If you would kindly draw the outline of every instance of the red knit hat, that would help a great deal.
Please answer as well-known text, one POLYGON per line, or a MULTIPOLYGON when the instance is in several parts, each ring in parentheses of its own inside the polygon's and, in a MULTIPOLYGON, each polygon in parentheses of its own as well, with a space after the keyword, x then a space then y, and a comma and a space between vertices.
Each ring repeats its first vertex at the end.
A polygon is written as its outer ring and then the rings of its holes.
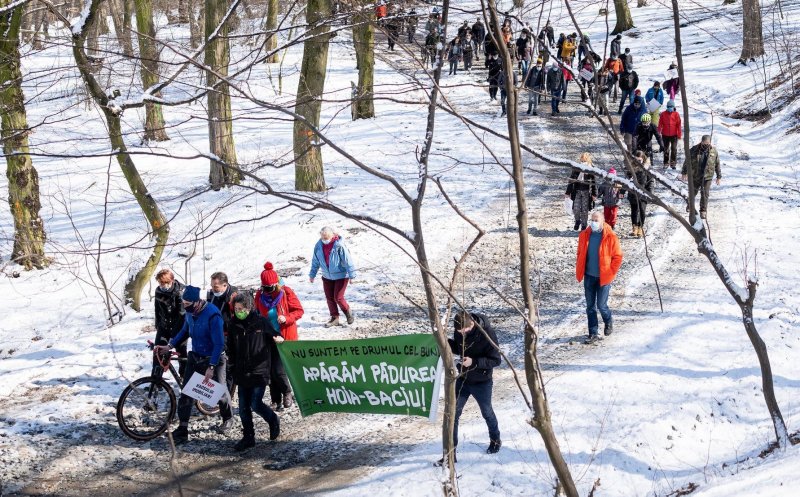
POLYGON ((274 265, 270 262, 266 262, 264 266, 265 270, 261 272, 260 277, 262 285, 269 286, 278 284, 279 280, 278 274, 274 269, 274 265))

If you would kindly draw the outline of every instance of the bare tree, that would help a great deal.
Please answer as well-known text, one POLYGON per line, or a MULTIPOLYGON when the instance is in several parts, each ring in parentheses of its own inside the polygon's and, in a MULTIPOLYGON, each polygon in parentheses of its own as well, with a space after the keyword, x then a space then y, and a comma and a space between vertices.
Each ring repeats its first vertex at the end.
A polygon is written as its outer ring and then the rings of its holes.
MULTIPOLYGON (((331 14, 330 0, 308 0, 306 11, 306 21, 309 27, 304 44, 302 64, 297 93, 295 112, 310 122, 315 129, 319 126, 321 107, 321 98, 323 94, 327 66, 329 41, 331 36, 329 32, 329 22, 331 14)), ((295 166, 295 188, 299 191, 324 191, 326 187, 322 157, 317 135, 301 120, 295 119, 293 135, 295 166)))
POLYGON ((131 0, 110 0, 111 4, 110 11, 117 39, 122 47, 123 53, 127 58, 134 58, 134 53, 131 34, 132 15, 131 0))
POLYGON ((764 55, 764 47, 761 8, 758 0, 742 0, 743 28, 743 39, 742 51, 739 59, 739 63, 746 64, 756 58, 764 55))
POLYGON ((264 27, 266 32, 266 37, 264 45, 264 49, 269 55, 266 60, 267 63, 275 63, 279 62, 279 57, 277 49, 278 43, 278 34, 277 36, 279 1, 277 0, 267 0, 267 13, 264 27))
MULTIPOLYGON (((155 42, 156 32, 153 17, 152 0, 135 0, 136 11, 137 33, 140 52, 141 74, 142 83, 145 90, 158 84, 159 78, 159 55, 155 42)), ((146 116, 144 130, 144 141, 165 141, 169 140, 166 130, 161 105, 149 101, 145 106, 146 116)), ((156 97, 161 95, 156 93, 156 97)))
POLYGON ((217 190, 225 186, 239 183, 242 175, 234 168, 223 165, 237 165, 237 159, 233 136, 233 124, 229 88, 223 77, 228 75, 230 52, 227 22, 222 22, 228 9, 229 0, 205 0, 205 33, 207 44, 205 51, 205 65, 214 71, 206 71, 206 84, 214 89, 208 93, 208 105, 209 150, 213 157, 210 162, 210 172, 209 179, 212 189, 217 190), (220 30, 221 36, 215 37, 216 30, 220 30))
POLYGON ((361 2, 356 5, 352 32, 358 70, 358 81, 354 103, 355 109, 353 113, 354 119, 366 119, 375 117, 373 93, 374 67, 374 51, 375 47, 374 32, 375 13, 371 2, 361 2))
MULTIPOLYGON (((8 200, 14 223, 14 243, 11 259, 28 269, 43 268, 49 263, 44 254, 44 246, 46 238, 43 221, 40 216, 39 177, 29 154, 28 137, 29 132, 22 85, 22 77, 19 47, 22 15, 24 6, 20 5, 14 8, 4 9, 0 14, 0 111, 2 122, 2 135, 3 151, 6 157, 9 196, 8 200)), ((0 9, 12 6, 13 0, 0 0, 0 9)))
MULTIPOLYGON (((495 40, 503 61, 503 70, 505 74, 505 89, 507 96, 507 125, 512 164, 512 176, 514 184, 517 209, 516 221, 519 238, 520 282, 525 311, 525 366, 526 378, 533 404, 533 416, 529 422, 538 431, 545 445, 551 463, 557 474, 559 483, 568 497, 578 497, 577 489, 568 466, 561 451, 553 426, 545 389, 545 384, 538 358, 537 306, 531 285, 530 235, 528 227, 528 214, 519 131, 517 120, 517 95, 513 75, 514 67, 511 55, 506 45, 495 40)), ((496 7, 495 0, 487 0, 490 17, 491 36, 501 32, 501 26, 496 7)))
MULTIPOLYGON (((113 102, 115 95, 107 95, 95 77, 86 50, 87 35, 92 29, 98 15, 100 3, 104 0, 90 0, 87 5, 88 9, 83 24, 73 27, 72 50, 79 71, 89 93, 103 113, 106 120, 108 135, 111 145, 124 176, 147 221, 155 240, 151 254, 144 265, 133 274, 125 285, 125 296, 134 310, 141 311, 141 292, 154 272, 162 254, 169 235, 169 226, 157 203, 149 193, 128 151, 123 138, 120 107, 113 102)), ((61 19, 68 25, 68 19, 61 19)))
POLYGON ((628 30, 634 27, 634 25, 628 4, 628 0, 614 0, 615 11, 616 15, 616 24, 614 29, 611 34, 618 34, 628 30))

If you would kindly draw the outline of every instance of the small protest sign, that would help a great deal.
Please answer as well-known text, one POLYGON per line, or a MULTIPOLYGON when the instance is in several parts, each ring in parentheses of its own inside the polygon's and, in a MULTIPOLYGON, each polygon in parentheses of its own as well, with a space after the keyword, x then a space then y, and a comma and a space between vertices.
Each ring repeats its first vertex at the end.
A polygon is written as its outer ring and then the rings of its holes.
POLYGON ((228 397, 227 389, 226 385, 217 382, 212 380, 204 381, 204 375, 195 371, 182 391, 183 394, 200 401, 208 405, 214 405, 218 403, 220 399, 224 396, 228 397))

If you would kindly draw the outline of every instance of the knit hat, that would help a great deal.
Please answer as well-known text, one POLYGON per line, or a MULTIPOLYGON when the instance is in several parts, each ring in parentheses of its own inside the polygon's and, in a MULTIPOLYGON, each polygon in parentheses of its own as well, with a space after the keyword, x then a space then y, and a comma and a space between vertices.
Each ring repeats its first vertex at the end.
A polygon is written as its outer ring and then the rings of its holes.
POLYGON ((609 174, 616 175, 616 169, 614 167, 610 167, 608 171, 609 174))
POLYGON ((640 96, 641 94, 641 90, 637 89, 636 91, 635 89, 635 96, 640 96))
POLYGON ((666 107, 669 109, 670 108, 674 109, 675 108, 675 104, 674 100, 669 100, 666 107))
POLYGON ((186 286, 183 293, 182 298, 184 301, 191 302, 196 302, 200 301, 200 290, 198 287, 190 286, 186 286))
POLYGON ((261 272, 260 277, 262 285, 269 286, 278 284, 279 280, 278 274, 274 269, 274 265, 270 262, 266 262, 264 266, 265 270, 261 272))

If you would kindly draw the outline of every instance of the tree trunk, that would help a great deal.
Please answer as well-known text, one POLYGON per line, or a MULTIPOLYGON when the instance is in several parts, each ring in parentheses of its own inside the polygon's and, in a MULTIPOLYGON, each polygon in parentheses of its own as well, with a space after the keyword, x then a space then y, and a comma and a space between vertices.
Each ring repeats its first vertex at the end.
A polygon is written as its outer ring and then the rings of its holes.
POLYGON ((744 64, 757 58, 764 55, 764 47, 762 27, 762 19, 759 0, 742 0, 743 16, 743 45, 741 54, 739 60, 740 63, 744 64))
POLYGON ((696 216, 695 207, 694 173, 691 166, 689 151, 689 110, 682 56, 678 0, 672 0, 673 15, 680 89, 683 104, 684 116, 683 123, 684 127, 685 153, 689 167, 687 173, 689 192, 690 217, 687 229, 697 243, 698 251, 708 259, 721 281, 741 310, 744 328, 758 357, 762 379, 762 391, 773 425, 778 445, 783 448, 788 447, 790 443, 788 431, 775 396, 771 367, 766 347, 756 328, 752 312, 756 293, 757 283, 751 280, 747 280, 747 300, 743 299, 731 276, 706 237, 705 229, 701 223, 699 229, 695 228, 696 216))
MULTIPOLYGON (((157 49, 155 40, 156 34, 151 0, 135 0, 137 28, 140 55, 142 84, 145 91, 158 83, 159 79, 158 65, 159 61, 159 53, 157 49)), ((144 134, 144 141, 165 141, 169 140, 166 130, 161 105, 154 103, 146 103, 145 108, 146 116, 144 134)), ((160 93, 153 96, 159 97, 160 93)))
MULTIPOLYGON (((20 32, 23 8, 20 6, 0 14, 0 113, 2 117, 2 132, 3 150, 6 155, 9 197, 8 201, 14 222, 14 243, 11 259, 29 270, 35 268, 41 269, 47 265, 49 261, 44 255, 44 246, 46 238, 43 222, 39 214, 40 209, 39 184, 38 174, 28 153, 28 127, 22 87, 22 75, 20 67, 20 32)), ((7 7, 12 0, 0 0, 0 7, 7 7)))
POLYGON ((211 155, 220 160, 211 159, 209 180, 213 189, 218 190, 224 186, 238 184, 242 178, 237 169, 237 159, 233 136, 231 103, 228 84, 218 79, 215 73, 227 77, 230 53, 227 22, 221 28, 217 37, 208 42, 229 9, 229 0, 205 0, 205 36, 208 43, 205 50, 205 64, 214 71, 206 71, 206 85, 211 89, 208 93, 208 105, 209 147, 211 155))
POLYGON ((374 31, 375 13, 374 9, 367 7, 354 17, 355 23, 352 29, 359 76, 356 92, 354 119, 367 119, 375 116, 373 94, 374 68, 374 31))
POLYGON ((637 7, 645 7, 648 5, 647 0, 637 0, 637 7))
POLYGON ((200 47, 202 34, 202 27, 204 26, 205 10, 203 3, 203 0, 187 0, 187 10, 189 18, 190 36, 190 43, 192 48, 200 47))
POLYGON ((127 151, 123 137, 120 115, 114 112, 109 106, 108 97, 92 73, 85 49, 87 34, 92 28, 101 0, 93 0, 83 28, 80 32, 72 37, 73 45, 73 55, 82 78, 91 96, 102 110, 106 119, 111 148, 115 154, 123 174, 149 225, 156 240, 151 254, 147 261, 125 285, 125 295, 134 310, 141 311, 141 291, 149 281, 159 262, 169 235, 169 226, 157 203, 148 191, 135 165, 127 151))
MULTIPOLYGON (((303 56, 295 112, 306 119, 315 128, 319 127, 320 112, 328 61, 329 27, 324 21, 329 20, 331 13, 330 0, 308 0, 306 14, 309 36, 304 43, 303 56)), ((322 157, 319 142, 313 130, 300 120, 296 119, 294 123, 293 142, 295 165, 295 188, 299 191, 322 191, 326 189, 322 157)))
MULTIPOLYGON (((578 497, 577 489, 568 466, 561 451, 553 426, 540 365, 538 361, 538 332, 534 325, 537 321, 538 311, 532 288, 529 233, 526 194, 517 115, 517 95, 513 77, 514 65, 507 46, 500 42, 498 46, 502 58, 505 77, 507 120, 512 162, 512 173, 515 189, 519 243, 520 277, 520 284, 527 314, 525 326, 525 364, 526 378, 533 404, 533 418, 530 423, 540 434, 552 465, 565 492, 568 497, 578 497)), ((495 0, 488 0, 491 22, 496 33, 500 33, 500 20, 498 16, 495 0)))
POLYGON ((614 0, 616 19, 616 25, 611 34, 618 34, 628 30, 634 27, 634 25, 628 4, 628 0, 614 0))
POLYGON ((133 47, 131 33, 131 17, 130 0, 111 0, 111 13, 115 31, 119 43, 125 56, 129 58, 135 58, 133 47))
POLYGON ((271 54, 266 60, 267 63, 277 63, 279 60, 277 49, 278 43, 278 35, 276 31, 278 26, 278 18, 279 4, 278 0, 268 0, 268 6, 265 26, 266 36, 264 47, 266 53, 271 54))

